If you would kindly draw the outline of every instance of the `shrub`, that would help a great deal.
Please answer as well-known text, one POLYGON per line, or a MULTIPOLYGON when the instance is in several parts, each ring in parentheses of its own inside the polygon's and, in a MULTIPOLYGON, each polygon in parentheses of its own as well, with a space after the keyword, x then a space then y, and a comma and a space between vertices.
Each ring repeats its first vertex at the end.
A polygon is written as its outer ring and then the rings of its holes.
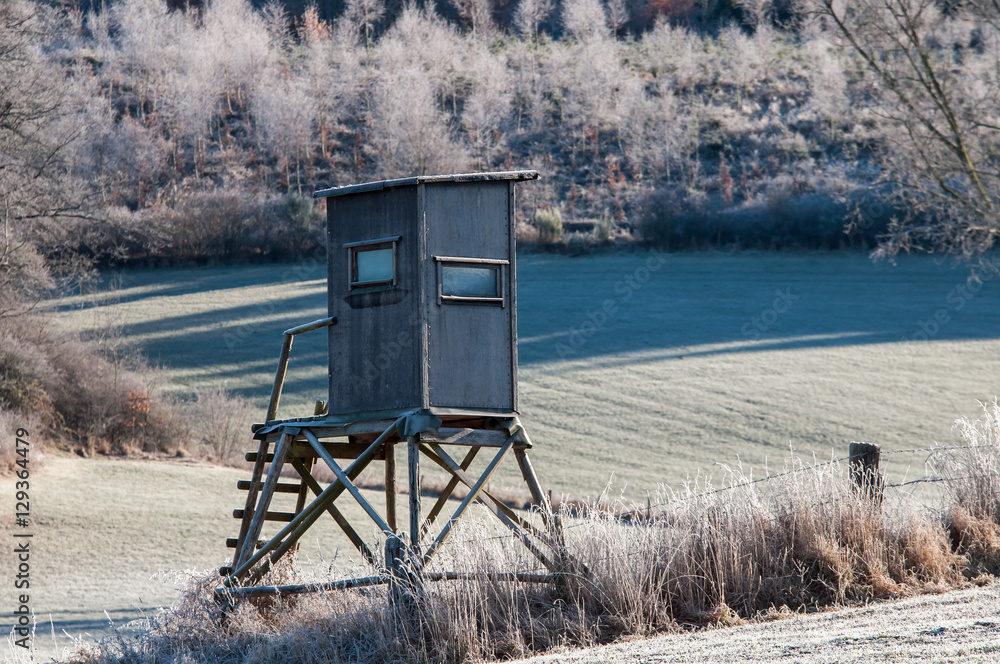
POLYGON ((974 576, 981 571, 1000 575, 1000 406, 995 398, 993 404, 982 404, 983 419, 961 418, 954 424, 965 446, 944 448, 931 456, 928 464, 943 481, 948 506, 945 512, 945 521, 953 550, 969 557, 971 563, 969 575, 974 576))
POLYGON ((218 462, 242 467, 246 465, 240 453, 250 440, 250 425, 256 410, 248 399, 218 389, 210 392, 198 392, 194 406, 195 430, 201 444, 218 462))
POLYGON ((676 249, 699 248, 707 246, 733 246, 746 248, 773 249, 803 248, 812 249, 835 249, 848 246, 874 247, 876 236, 885 229, 886 219, 849 233, 847 227, 851 205, 826 195, 814 194, 793 196, 773 191, 766 202, 728 208, 708 204, 700 205, 667 192, 651 196, 640 215, 641 232, 646 242, 654 246, 676 249))
POLYGON ((173 453, 186 440, 187 431, 174 403, 158 392, 154 383, 155 374, 133 357, 118 355, 111 359, 101 355, 95 346, 71 334, 54 332, 41 316, 0 320, 0 409, 13 416, 30 418, 39 423, 40 431, 83 445, 88 452, 121 453, 136 451, 173 453))
POLYGON ((1000 523, 1000 405, 995 398, 992 404, 982 404, 983 418, 979 419, 960 418, 954 425, 965 445, 961 448, 952 448, 941 450, 932 456, 929 463, 939 476, 945 479, 944 485, 952 504, 973 517, 991 520, 995 523, 1000 523))
POLYGON ((563 220, 561 212, 558 208, 551 207, 536 210, 533 216, 533 224, 538 228, 540 241, 546 243, 558 241, 563 236, 563 220))

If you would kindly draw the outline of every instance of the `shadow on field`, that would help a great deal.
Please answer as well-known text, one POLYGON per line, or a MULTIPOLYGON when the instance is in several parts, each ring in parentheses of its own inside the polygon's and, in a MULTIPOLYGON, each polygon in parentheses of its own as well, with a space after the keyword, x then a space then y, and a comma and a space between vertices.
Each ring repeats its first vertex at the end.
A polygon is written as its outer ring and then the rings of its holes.
POLYGON ((126 633, 139 627, 133 622, 156 614, 156 610, 151 610, 144 614, 135 608, 119 609, 107 609, 107 615, 93 611, 61 611, 39 617, 33 641, 39 661, 49 661, 53 658, 61 658, 64 649, 73 650, 73 639, 79 639, 85 642, 94 642, 115 634, 116 630, 120 633, 126 633))
MULTIPOLYGON (((743 352, 913 341, 997 338, 1000 334, 1000 280, 995 272, 940 263, 929 257, 904 257, 895 264, 875 263, 860 253, 691 253, 673 254, 640 251, 623 254, 587 256, 522 255, 517 268, 519 355, 520 364, 615 356, 613 362, 628 362, 621 354, 662 351, 662 358, 743 352)), ((125 276, 124 300, 133 301, 155 297, 209 294, 219 305, 210 311, 184 313, 165 305, 163 315, 124 327, 125 337, 139 339, 150 360, 178 369, 214 366, 213 376, 223 380, 254 371, 272 372, 284 329, 326 315, 326 298, 316 273, 323 277, 323 264, 300 264, 148 271, 125 276), (288 285, 287 298, 279 293, 260 300, 252 288, 288 285), (158 287, 156 279, 178 279, 178 284, 158 287), (308 281, 311 293, 299 290, 308 281)), ((326 366, 326 336, 321 333, 297 338, 292 366, 326 366)), ((295 390, 293 373, 288 388, 295 390)))
POLYGON ((928 257, 907 257, 895 265, 875 264, 860 254, 638 254, 625 256, 572 258, 527 256, 518 265, 519 360, 522 364, 635 352, 666 351, 662 357, 724 354, 738 352, 914 341, 994 338, 1000 335, 1000 280, 994 272, 938 264, 928 257))

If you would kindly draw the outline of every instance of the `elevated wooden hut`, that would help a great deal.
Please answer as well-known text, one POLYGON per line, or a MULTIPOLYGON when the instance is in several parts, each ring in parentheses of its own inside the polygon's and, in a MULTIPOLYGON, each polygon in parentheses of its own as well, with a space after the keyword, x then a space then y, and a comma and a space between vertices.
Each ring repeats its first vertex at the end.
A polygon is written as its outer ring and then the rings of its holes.
POLYGON ((453 578, 451 573, 423 571, 471 504, 481 502, 552 571, 556 569, 558 527, 526 454, 531 445, 517 415, 516 289, 514 184, 539 177, 534 170, 404 178, 317 191, 314 196, 327 199, 329 318, 286 330, 265 423, 252 427, 259 448, 246 456, 254 463, 244 508, 233 513, 242 520, 239 536, 227 542, 235 549, 233 563, 220 570, 226 578, 218 597, 297 592, 312 587, 261 587, 254 584, 324 514, 330 515, 367 560, 377 559, 335 503, 342 494, 351 494, 386 537, 388 569, 379 569, 375 576, 318 585, 327 588, 386 583, 403 578, 453 578), (329 336, 329 399, 318 403, 314 417, 280 419, 277 414, 290 351, 295 335, 326 328, 329 336), (533 525, 529 516, 511 509, 485 489, 490 477, 511 451, 544 522, 541 530, 533 525), (385 510, 377 511, 352 482, 372 462, 384 463, 385 510), (421 509, 421 458, 445 470, 451 478, 429 511, 421 509), (408 499, 407 529, 397 519, 396 444, 406 444, 408 499), (469 491, 434 535, 437 521, 459 483, 469 491), (283 512, 272 509, 272 498, 279 493, 296 494, 295 510, 283 512), (331 469, 336 479, 324 487, 310 472, 318 459, 331 469), (493 457, 477 475, 469 470, 482 449, 493 457), (297 482, 279 482, 280 470, 290 464, 300 478, 297 482), (286 523, 269 539, 258 539, 268 521, 286 523))

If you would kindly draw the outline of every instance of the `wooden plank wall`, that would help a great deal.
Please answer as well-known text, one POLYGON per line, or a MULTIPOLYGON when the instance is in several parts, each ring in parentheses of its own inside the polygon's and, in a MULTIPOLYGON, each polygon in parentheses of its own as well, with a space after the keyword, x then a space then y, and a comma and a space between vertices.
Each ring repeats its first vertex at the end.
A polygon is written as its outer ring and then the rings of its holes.
POLYGON ((328 198, 328 283, 330 316, 338 316, 338 324, 330 329, 330 414, 349 414, 373 410, 417 407, 421 405, 421 352, 418 277, 419 256, 417 187, 410 186, 352 195, 328 198), (351 294, 348 279, 348 253, 342 244, 400 235, 397 258, 397 284, 395 289, 372 293, 351 294))
POLYGON ((511 318, 514 306, 509 269, 505 283, 507 305, 437 303, 437 273, 433 255, 445 256, 513 260, 510 250, 509 182, 452 183, 426 184, 424 193, 428 257, 423 266, 429 291, 427 301, 430 401, 432 406, 511 410, 515 409, 512 346, 513 342, 511 318))

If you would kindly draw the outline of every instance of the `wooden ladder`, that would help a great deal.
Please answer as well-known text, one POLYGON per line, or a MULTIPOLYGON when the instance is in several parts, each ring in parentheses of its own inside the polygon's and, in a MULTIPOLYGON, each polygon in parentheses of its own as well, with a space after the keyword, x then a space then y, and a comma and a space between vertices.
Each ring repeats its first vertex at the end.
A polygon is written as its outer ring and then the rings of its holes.
MULTIPOLYGON (((235 549, 232 566, 224 566, 219 569, 221 575, 227 576, 243 562, 252 556, 258 545, 257 539, 264 521, 289 522, 303 509, 309 488, 304 475, 298 484, 277 482, 277 478, 286 456, 288 445, 278 445, 274 453, 270 453, 270 443, 262 436, 256 452, 247 452, 245 459, 254 463, 250 480, 237 482, 238 489, 247 491, 244 509, 234 510, 233 517, 242 520, 237 538, 228 538, 225 546, 235 549), (297 493, 295 512, 267 512, 273 493, 297 493), (267 481, 263 480, 265 466, 268 462, 275 466, 277 472, 268 473, 267 481), (256 512, 259 505, 264 506, 264 512, 257 518, 256 512), (275 465, 276 457, 281 455, 275 465)), ((294 338, 299 334, 331 326, 337 323, 336 317, 329 317, 285 330, 283 334, 283 341, 265 419, 264 426, 275 423, 294 338)), ((314 414, 318 416, 328 412, 328 403, 317 398, 314 414)), ((311 469, 313 459, 305 459, 300 462, 307 471, 311 469)))

